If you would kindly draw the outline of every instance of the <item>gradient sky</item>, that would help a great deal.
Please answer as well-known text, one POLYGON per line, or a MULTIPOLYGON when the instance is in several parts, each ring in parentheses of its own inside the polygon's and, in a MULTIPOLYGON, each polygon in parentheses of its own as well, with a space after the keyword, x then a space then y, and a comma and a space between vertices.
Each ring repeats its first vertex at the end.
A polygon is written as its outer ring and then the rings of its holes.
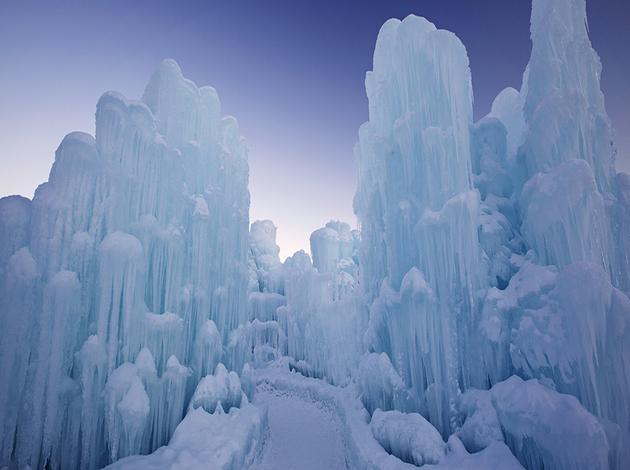
MULTIPOLYGON (((176 58, 186 76, 200 85, 213 85, 219 93, 224 113, 236 116, 250 149, 251 220, 270 217, 277 225, 282 257, 308 246, 308 235, 332 217, 356 224, 351 205, 356 183, 353 149, 359 125, 368 118, 363 76, 371 67, 373 48, 379 28, 390 17, 402 18, 411 13, 425 16, 439 27, 454 31, 466 45, 471 60, 476 119, 486 114, 495 95, 506 86, 519 87, 530 49, 528 0, 358 0, 330 1, 315 0, 131 1, 0 1, 0 196, 17 193, 31 197, 36 186, 46 180, 57 146, 65 134, 76 129, 93 133, 95 104, 104 91, 114 89, 131 98, 139 98, 150 75, 162 58, 176 58)), ((630 26, 630 2, 626 0, 590 0, 589 21, 592 42, 603 60, 602 82, 619 147, 618 168, 630 171, 630 26)))

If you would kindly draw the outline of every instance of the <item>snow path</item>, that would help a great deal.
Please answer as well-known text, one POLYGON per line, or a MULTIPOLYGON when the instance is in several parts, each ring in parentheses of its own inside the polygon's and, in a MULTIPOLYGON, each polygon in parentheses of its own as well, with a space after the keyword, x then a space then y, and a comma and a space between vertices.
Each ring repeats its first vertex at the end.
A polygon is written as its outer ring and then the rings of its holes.
POLYGON ((332 412, 316 402, 310 401, 291 393, 263 386, 258 389, 253 404, 266 406, 268 411, 269 435, 262 454, 256 463, 252 466, 252 470, 335 470, 346 469, 345 448, 340 430, 341 424, 338 418, 332 412))

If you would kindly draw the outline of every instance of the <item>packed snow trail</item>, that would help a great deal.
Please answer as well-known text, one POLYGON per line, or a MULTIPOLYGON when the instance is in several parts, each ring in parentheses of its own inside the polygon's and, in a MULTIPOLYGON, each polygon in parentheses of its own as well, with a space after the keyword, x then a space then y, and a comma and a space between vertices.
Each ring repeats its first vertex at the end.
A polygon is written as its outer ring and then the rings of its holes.
POLYGON ((263 385, 257 392, 254 404, 267 407, 269 432, 262 454, 256 463, 252 466, 252 470, 308 470, 326 469, 335 470, 347 468, 345 454, 339 420, 331 411, 314 401, 308 401, 289 392, 282 391, 263 385))

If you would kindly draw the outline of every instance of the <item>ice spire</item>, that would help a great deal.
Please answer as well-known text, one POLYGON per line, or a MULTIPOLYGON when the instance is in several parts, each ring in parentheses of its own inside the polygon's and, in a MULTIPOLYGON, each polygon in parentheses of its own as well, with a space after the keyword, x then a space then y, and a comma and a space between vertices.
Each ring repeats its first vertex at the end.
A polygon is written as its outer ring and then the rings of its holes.
POLYGON ((372 305, 367 340, 370 350, 387 353, 408 387, 415 391, 419 407, 425 410, 444 435, 450 432, 453 401, 458 393, 466 341, 458 335, 459 323, 470 319, 474 308, 472 295, 479 278, 479 245, 477 233, 478 193, 472 189, 470 142, 470 127, 472 123, 472 98, 470 72, 465 48, 454 34, 437 28, 427 20, 412 15, 403 20, 388 20, 380 30, 374 55, 374 69, 365 76, 370 120, 361 127, 357 155, 359 166, 359 184, 355 200, 355 210, 361 223, 362 239, 360 254, 363 288, 369 297, 378 297, 372 305))
POLYGON ((525 184, 521 199, 524 217, 522 231, 526 239, 537 252, 543 262, 563 267, 575 261, 588 261, 598 264, 611 275, 613 282, 618 282, 620 268, 613 258, 613 227, 610 220, 611 204, 616 192, 614 160, 615 150, 611 125, 604 106, 604 96, 600 88, 601 64, 597 53, 593 50, 588 36, 585 0, 534 0, 532 6, 531 30, 532 50, 523 85, 524 114, 529 130, 519 158, 526 168, 525 184))
POLYGON ((534 0, 532 4, 531 31, 532 51, 524 81, 524 113, 530 129, 524 154, 530 176, 540 171, 546 172, 571 159, 581 159, 586 161, 592 170, 599 191, 604 195, 612 191, 615 153, 610 122, 605 110, 603 94, 600 87, 600 80, 602 68, 599 57, 592 47, 588 35, 586 13, 586 0, 534 0))

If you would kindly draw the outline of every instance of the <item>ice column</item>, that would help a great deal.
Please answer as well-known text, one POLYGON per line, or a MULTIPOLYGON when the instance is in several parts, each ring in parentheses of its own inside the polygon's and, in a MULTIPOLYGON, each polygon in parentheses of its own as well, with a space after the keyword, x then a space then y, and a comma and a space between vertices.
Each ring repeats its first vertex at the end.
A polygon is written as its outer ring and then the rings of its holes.
POLYGON ((423 18, 409 16, 404 21, 390 20, 381 27, 374 55, 374 69, 366 75, 366 89, 369 101, 369 121, 361 127, 357 149, 359 181, 354 207, 361 225, 360 262, 363 288, 368 298, 378 297, 371 307, 370 327, 366 339, 370 351, 387 353, 406 384, 419 399, 417 407, 425 411, 446 437, 450 433, 453 402, 459 389, 469 381, 462 367, 468 352, 466 325, 472 321, 475 308, 474 291, 479 282, 479 244, 477 230, 479 196, 472 186, 470 143, 470 128, 472 124, 472 98, 470 74, 466 50, 455 34, 439 29, 423 18))

